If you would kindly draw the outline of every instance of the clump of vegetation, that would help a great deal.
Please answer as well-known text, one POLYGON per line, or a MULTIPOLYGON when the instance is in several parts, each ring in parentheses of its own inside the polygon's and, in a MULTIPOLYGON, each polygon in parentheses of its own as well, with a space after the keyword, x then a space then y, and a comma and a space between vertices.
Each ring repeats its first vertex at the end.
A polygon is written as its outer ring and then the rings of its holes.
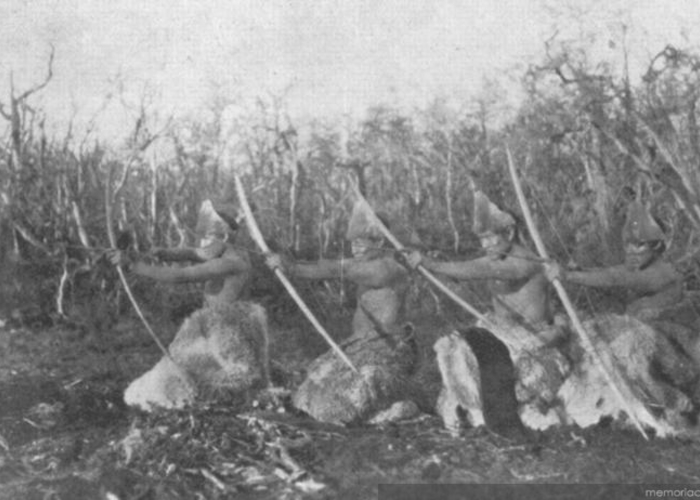
MULTIPOLYGON (((666 46, 651 58, 643 78, 636 84, 629 78, 627 27, 623 24, 606 34, 621 63, 602 62, 592 56, 602 35, 587 34, 571 40, 556 34, 544 44, 543 56, 518 74, 525 97, 517 107, 504 106, 506 91, 495 81, 488 81, 480 95, 465 103, 459 112, 439 98, 423 109, 406 112, 386 106, 370 108, 362 120, 340 126, 326 122, 295 123, 286 112, 284 100, 260 101, 250 110, 218 90, 207 113, 196 119, 163 119, 145 95, 135 108, 133 128, 121 145, 98 139, 89 131, 81 138, 70 129, 63 138, 46 132, 51 119, 32 101, 52 82, 54 50, 48 55, 46 77, 30 88, 13 88, 8 100, 0 100, 0 113, 6 124, 6 138, 0 151, 0 293, 4 317, 26 324, 68 319, 98 329, 128 307, 112 268, 104 263, 103 252, 109 245, 105 205, 113 201, 112 219, 117 228, 131 235, 133 249, 144 252, 154 247, 192 243, 197 208, 204 197, 234 197, 232 170, 241 173, 257 210, 256 217, 273 250, 313 259, 347 253, 344 231, 352 200, 350 181, 358 181, 372 204, 390 215, 393 230, 407 242, 452 256, 474 253, 478 246, 470 230, 472 189, 476 185, 500 205, 518 212, 506 171, 505 144, 514 151, 537 221, 551 254, 570 265, 602 265, 620 261, 619 234, 626 203, 634 197, 643 200, 668 229, 669 255, 685 273, 689 287, 698 288, 698 231, 700 227, 700 138, 697 114, 700 56, 694 48, 666 46)), ((187 311, 197 306, 190 288, 166 297, 158 287, 137 293, 157 316, 173 310, 187 311)), ((276 291, 253 245, 244 238, 239 243, 252 251, 260 274, 252 296, 284 311, 284 296, 276 291)), ((346 289, 314 288, 320 306, 345 302, 346 289)))

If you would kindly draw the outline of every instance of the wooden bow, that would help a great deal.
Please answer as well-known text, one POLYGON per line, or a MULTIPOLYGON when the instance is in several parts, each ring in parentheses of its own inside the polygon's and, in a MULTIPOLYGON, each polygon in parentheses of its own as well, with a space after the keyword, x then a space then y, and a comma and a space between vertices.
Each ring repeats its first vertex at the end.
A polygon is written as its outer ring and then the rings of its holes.
MULTIPOLYGON (((352 362, 337 344, 333 340, 298 294, 281 269, 275 268, 274 274, 312 324, 321 335, 347 366, 354 372, 359 374, 359 372, 352 362)), ((244 213, 247 226, 251 236, 265 256, 270 254, 270 250, 265 241, 255 219, 247 199, 245 191, 241 180, 238 174, 234 173, 235 184, 239 202, 244 213)))
MULTIPOLYGON (((606 367, 579 318, 577 313, 567 293, 559 279, 554 279, 553 285, 567 313, 576 332, 580 338, 584 348, 596 364, 600 366, 603 375, 617 397, 622 404, 629 417, 646 440, 650 439, 640 423, 628 400, 623 395, 622 391, 614 379, 612 373, 616 368, 612 365, 606 367)), ((549 261, 549 257, 541 237, 538 231, 527 203, 515 167, 510 150, 506 148, 509 171, 521 209, 531 236, 541 258, 549 261)), ((644 418, 649 421, 656 422, 655 418, 649 412, 644 418)), ((629 388, 625 387, 625 392, 631 395, 629 388)))
MULTIPOLYGON (((169 359, 182 375, 184 381, 188 384, 192 383, 189 377, 182 367, 179 366, 170 353, 160 340, 146 319, 132 292, 121 265, 117 265, 116 269, 124 289, 131 303, 137 314, 147 331, 164 355, 169 359)), ((117 243, 112 218, 113 197, 115 196, 111 189, 114 168, 110 168, 107 181, 105 184, 105 208, 107 231, 111 249, 117 249, 117 243)))

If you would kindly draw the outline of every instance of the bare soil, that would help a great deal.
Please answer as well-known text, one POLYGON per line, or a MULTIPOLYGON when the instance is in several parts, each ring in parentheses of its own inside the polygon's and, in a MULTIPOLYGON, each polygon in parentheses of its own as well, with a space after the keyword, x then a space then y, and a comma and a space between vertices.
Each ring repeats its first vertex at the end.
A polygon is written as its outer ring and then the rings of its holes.
MULTIPOLYGON (((592 429, 564 428, 537 434, 521 441, 511 441, 482 429, 467 430, 459 439, 448 436, 436 415, 424 415, 414 420, 380 427, 360 426, 348 428, 320 424, 293 411, 285 398, 220 396, 217 400, 182 411, 165 411, 147 415, 124 407, 121 394, 130 381, 151 367, 161 355, 139 325, 126 319, 108 331, 95 335, 67 326, 32 328, 4 325, 0 330, 0 499, 257 499, 316 499, 349 498, 354 500, 377 498, 379 483, 573 484, 640 483, 700 484, 700 442, 675 439, 644 439, 639 433, 604 423, 592 429)), ((291 389, 300 381, 305 363, 325 348, 318 340, 298 347, 309 331, 303 326, 273 325, 275 369, 278 383, 291 389)), ((426 318, 425 325, 440 324, 438 318, 426 318)))

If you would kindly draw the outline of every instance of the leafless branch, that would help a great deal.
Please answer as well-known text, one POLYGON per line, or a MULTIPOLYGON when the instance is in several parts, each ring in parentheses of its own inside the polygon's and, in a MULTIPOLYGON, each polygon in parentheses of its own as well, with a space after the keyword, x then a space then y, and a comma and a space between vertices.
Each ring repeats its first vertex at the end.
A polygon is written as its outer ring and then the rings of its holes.
POLYGON ((24 100, 32 94, 44 88, 48 84, 51 79, 53 75, 53 64, 55 53, 55 47, 51 44, 51 50, 47 67, 47 74, 44 81, 27 90, 21 94, 15 99, 18 101, 24 100))

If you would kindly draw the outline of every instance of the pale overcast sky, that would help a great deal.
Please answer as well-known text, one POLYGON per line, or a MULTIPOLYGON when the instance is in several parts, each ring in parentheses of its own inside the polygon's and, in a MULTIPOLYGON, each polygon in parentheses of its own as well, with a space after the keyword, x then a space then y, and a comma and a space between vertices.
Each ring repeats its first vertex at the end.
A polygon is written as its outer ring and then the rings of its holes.
MULTIPOLYGON (((438 95, 465 99, 481 89, 485 77, 496 75, 503 69, 542 54, 544 40, 553 34, 551 13, 542 4, 559 5, 563 2, 535 0, 56 0, 2 0, 0 10, 0 101, 6 102, 11 70, 19 90, 42 79, 51 42, 56 47, 55 77, 37 101, 58 122, 76 110, 79 117, 89 116, 104 100, 116 75, 120 75, 130 92, 140 92, 145 84, 158 95, 158 106, 165 113, 196 109, 207 99, 211 80, 236 82, 235 88, 243 97, 286 92, 292 114, 301 117, 346 113, 357 116, 372 104, 420 105, 438 95)), ((575 3, 588 11, 587 22, 602 33, 625 20, 634 26, 630 41, 640 65, 669 42, 700 47, 700 0, 579 0, 575 3)), ((575 26, 566 34, 576 34, 575 26)))

